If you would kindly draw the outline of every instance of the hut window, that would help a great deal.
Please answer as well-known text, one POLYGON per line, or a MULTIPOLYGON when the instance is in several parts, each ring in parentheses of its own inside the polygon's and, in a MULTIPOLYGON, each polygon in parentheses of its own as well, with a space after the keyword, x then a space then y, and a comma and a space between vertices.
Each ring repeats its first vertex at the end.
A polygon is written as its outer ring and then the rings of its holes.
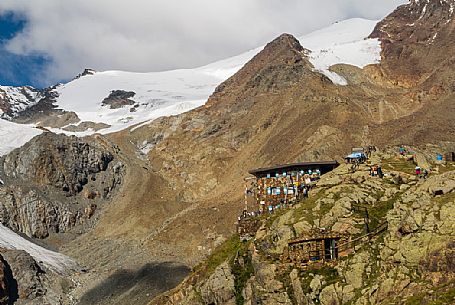
POLYGON ((268 180, 269 179, 271 178, 271 174, 269 172, 267 175, 268 180))
POLYGON ((337 241, 334 239, 325 239, 324 242, 324 258, 328 260, 338 259, 338 256, 337 241))

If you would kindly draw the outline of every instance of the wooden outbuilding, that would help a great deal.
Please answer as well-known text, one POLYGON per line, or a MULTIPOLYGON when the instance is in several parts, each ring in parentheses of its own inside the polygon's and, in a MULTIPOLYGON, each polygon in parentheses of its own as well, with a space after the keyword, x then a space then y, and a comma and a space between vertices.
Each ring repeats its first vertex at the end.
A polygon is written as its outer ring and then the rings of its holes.
POLYGON ((349 240, 350 237, 333 232, 328 232, 324 230, 313 230, 303 234, 298 238, 290 240, 288 243, 287 249, 285 249, 283 258, 285 262, 292 263, 296 263, 305 265, 317 262, 329 262, 337 260, 341 256, 349 255, 347 249, 340 249, 340 244, 346 244, 349 240))

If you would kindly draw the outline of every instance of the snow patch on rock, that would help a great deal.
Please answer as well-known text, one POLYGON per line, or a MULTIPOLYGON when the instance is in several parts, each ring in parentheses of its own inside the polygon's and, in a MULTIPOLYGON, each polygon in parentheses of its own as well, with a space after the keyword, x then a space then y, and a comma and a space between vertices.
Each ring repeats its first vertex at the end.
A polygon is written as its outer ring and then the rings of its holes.
POLYGON ((8 249, 23 250, 30 254, 37 262, 43 264, 50 269, 58 273, 63 274, 76 269, 77 265, 72 259, 62 254, 52 251, 46 249, 31 242, 20 236, 11 230, 0 224, 0 247, 8 249))
POLYGON ((7 154, 14 149, 20 147, 26 143, 34 137, 42 133, 42 131, 38 129, 31 125, 26 125, 13 123, 0 118, 0 156, 7 154))
POLYGON ((341 63, 352 65, 361 68, 365 67, 366 65, 379 63, 381 58, 380 54, 381 50, 381 45, 379 39, 367 39, 370 33, 372 32, 378 21, 355 18, 336 23, 326 28, 314 32, 304 36, 299 39, 303 47, 311 50, 310 61, 316 70, 324 74, 336 84, 341 85, 347 85, 347 81, 342 77, 330 70, 330 66, 341 63))

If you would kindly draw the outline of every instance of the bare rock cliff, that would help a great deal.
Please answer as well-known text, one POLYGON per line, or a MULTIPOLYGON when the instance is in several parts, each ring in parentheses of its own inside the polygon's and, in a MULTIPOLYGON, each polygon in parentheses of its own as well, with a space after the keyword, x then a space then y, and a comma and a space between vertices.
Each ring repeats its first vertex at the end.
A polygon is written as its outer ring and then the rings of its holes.
POLYGON ((99 139, 88 138, 84 139, 46 133, 35 138, 23 147, 12 152, 0 161, 0 175, 6 184, 0 187, 0 221, 15 231, 24 233, 31 237, 44 238, 48 236, 50 232, 66 232, 77 225, 85 223, 94 215, 98 205, 108 198, 112 192, 122 181, 123 163, 114 161, 117 149, 99 139))

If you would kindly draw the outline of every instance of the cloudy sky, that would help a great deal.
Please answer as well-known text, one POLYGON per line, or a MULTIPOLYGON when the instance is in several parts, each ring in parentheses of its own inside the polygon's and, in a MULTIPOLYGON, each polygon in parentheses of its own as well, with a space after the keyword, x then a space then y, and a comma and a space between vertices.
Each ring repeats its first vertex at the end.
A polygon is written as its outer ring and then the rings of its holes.
POLYGON ((70 79, 87 67, 101 71, 113 69, 146 72, 198 66, 238 54, 264 44, 283 32, 287 32, 298 36, 326 26, 336 21, 357 17, 372 19, 380 19, 407 0, 288 0, 284 1, 274 0, 130 0, 126 1, 104 0, 77 0, 73 1, 51 0, 0 0, 0 85, 30 84, 41 87, 70 79))

